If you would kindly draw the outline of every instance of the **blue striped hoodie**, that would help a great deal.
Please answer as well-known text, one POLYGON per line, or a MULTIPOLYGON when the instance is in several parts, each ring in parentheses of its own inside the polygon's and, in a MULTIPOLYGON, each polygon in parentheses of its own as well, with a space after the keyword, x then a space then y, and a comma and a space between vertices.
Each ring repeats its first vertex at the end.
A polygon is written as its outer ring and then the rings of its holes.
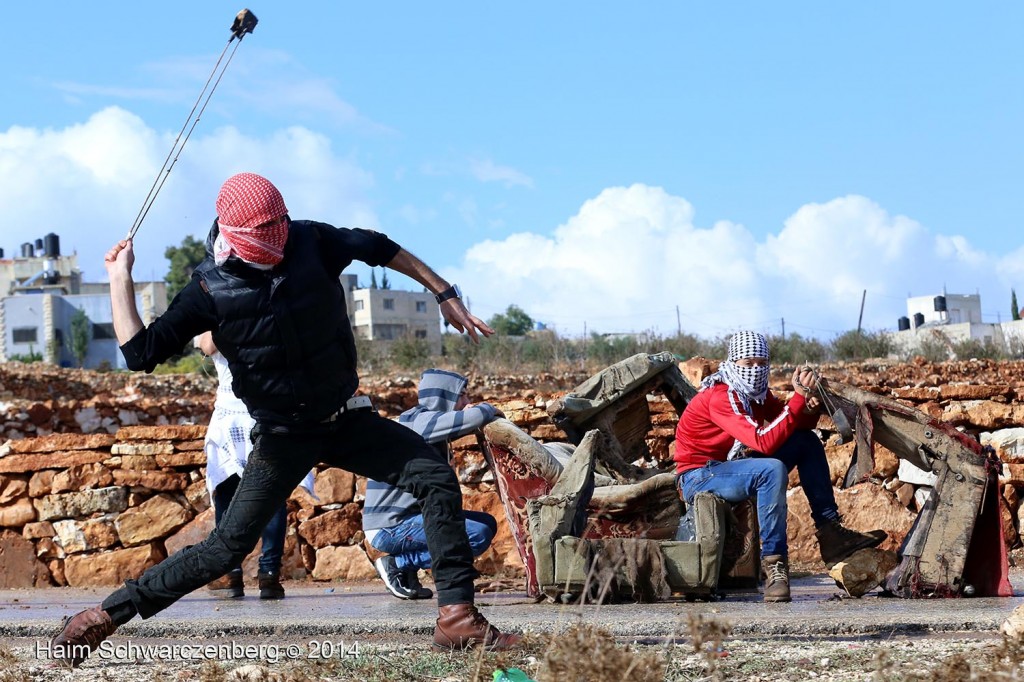
MULTIPOLYGON (((497 410, 485 402, 456 412, 455 407, 468 379, 459 374, 439 369, 428 369, 422 375, 418 390, 418 405, 398 416, 398 422, 415 431, 436 448, 448 459, 449 455, 448 441, 476 431, 494 419, 497 410)), ((411 517, 421 513, 419 503, 415 497, 387 483, 368 479, 363 512, 363 531, 392 527, 411 517)))

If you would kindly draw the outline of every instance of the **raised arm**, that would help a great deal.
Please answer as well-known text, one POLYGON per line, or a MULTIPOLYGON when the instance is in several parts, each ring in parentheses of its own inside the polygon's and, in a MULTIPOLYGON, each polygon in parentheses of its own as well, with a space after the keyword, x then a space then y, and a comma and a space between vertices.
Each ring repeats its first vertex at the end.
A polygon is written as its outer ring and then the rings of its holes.
MULTIPOLYGON (((449 289, 450 285, 421 260, 403 248, 385 266, 408 276, 421 284, 436 295, 449 289)), ((440 302, 440 310, 446 321, 461 333, 466 331, 475 342, 479 342, 478 333, 488 336, 494 334, 494 330, 469 312, 459 296, 455 296, 440 302)))
POLYGON ((122 240, 109 250, 105 256, 104 264, 109 276, 114 331, 119 345, 124 345, 141 331, 144 327, 136 306, 134 284, 131 271, 135 260, 132 240, 122 240))

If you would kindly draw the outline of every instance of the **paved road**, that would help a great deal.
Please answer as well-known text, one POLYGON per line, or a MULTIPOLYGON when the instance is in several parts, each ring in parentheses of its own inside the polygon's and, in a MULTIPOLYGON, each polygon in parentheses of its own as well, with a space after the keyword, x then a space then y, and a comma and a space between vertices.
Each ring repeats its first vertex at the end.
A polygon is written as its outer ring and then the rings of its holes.
MULTIPOLYGON (((857 635, 861 636, 963 631, 994 632, 1013 608, 1024 601, 1024 572, 1015 571, 1012 577, 1017 590, 1013 598, 902 600, 869 595, 861 599, 837 599, 838 590, 828 576, 813 576, 794 580, 794 603, 765 605, 757 594, 734 594, 725 600, 707 603, 671 602, 639 605, 567 606, 534 603, 521 592, 477 595, 483 613, 500 627, 550 633, 579 620, 602 626, 621 638, 661 638, 687 634, 690 613, 731 623, 736 635, 788 636, 857 635)), ((251 596, 241 600, 222 600, 205 590, 199 590, 148 621, 137 619, 122 627, 117 634, 129 637, 182 638, 243 637, 276 634, 298 636, 367 636, 378 640, 432 634, 437 601, 401 601, 389 596, 379 582, 328 585, 301 583, 289 584, 286 600, 265 603, 251 596)), ((48 637, 53 634, 64 616, 98 603, 110 590, 52 588, 32 590, 0 590, 0 638, 48 637)))

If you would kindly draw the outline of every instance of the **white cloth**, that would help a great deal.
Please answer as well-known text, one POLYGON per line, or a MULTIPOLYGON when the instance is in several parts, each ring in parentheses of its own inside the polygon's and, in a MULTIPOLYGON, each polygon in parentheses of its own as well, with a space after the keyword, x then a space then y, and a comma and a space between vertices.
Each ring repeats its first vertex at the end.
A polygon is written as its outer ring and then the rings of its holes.
MULTIPOLYGON (((211 496, 216 487, 232 475, 241 477, 248 457, 252 450, 250 432, 255 423, 243 402, 233 393, 231 373, 226 359, 218 352, 211 356, 218 375, 218 385, 213 414, 206 434, 204 447, 207 461, 206 483, 211 496)), ((313 494, 314 476, 311 470, 299 485, 313 494)))

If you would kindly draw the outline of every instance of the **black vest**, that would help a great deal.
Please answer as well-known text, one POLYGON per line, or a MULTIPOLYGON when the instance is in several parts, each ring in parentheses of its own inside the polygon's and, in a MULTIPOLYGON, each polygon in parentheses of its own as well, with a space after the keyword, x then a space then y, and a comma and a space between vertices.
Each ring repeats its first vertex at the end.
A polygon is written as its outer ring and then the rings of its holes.
POLYGON ((311 221, 292 221, 283 261, 271 271, 260 271, 231 256, 221 267, 200 267, 195 274, 213 299, 219 326, 213 333, 214 343, 228 361, 233 377, 233 389, 258 422, 272 425, 295 426, 311 425, 336 412, 357 389, 356 349, 346 307, 344 290, 332 268, 323 262, 318 233, 311 221))

